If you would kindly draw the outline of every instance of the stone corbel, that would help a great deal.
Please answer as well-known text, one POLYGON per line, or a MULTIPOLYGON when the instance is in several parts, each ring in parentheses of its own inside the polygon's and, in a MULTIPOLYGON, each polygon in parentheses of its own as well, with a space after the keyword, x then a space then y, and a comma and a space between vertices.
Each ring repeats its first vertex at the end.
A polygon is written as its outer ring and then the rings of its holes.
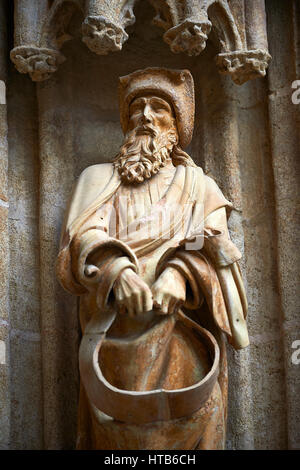
POLYGON ((169 45, 172 52, 177 53, 184 52, 191 56, 200 54, 206 46, 206 42, 211 28, 211 23, 208 18, 207 13, 207 0, 185 0, 181 1, 175 0, 149 0, 156 10, 156 15, 153 21, 156 25, 162 27, 165 31, 163 38, 165 42, 169 45))
POLYGON ((220 73, 229 74, 235 83, 242 84, 250 79, 264 76, 271 57, 268 50, 265 7, 264 0, 149 0, 156 10, 156 15, 153 22, 165 30, 163 38, 170 45, 170 49, 175 53, 184 52, 191 56, 200 54, 205 47, 208 36, 212 29, 220 51, 216 58, 217 67, 220 73))
POLYGON ((216 1, 211 1, 208 10, 208 15, 213 25, 212 28, 216 34, 220 49, 220 53, 216 56, 216 61, 219 72, 223 74, 229 74, 234 82, 240 85, 251 79, 265 76, 268 65, 271 59, 268 49, 266 26, 265 0, 218 0, 216 1))
MULTIPOLYGON (((191 56, 200 54, 205 47, 208 36, 212 29, 211 37, 217 41, 219 50, 216 61, 220 73, 229 74, 235 83, 242 84, 250 79, 264 76, 271 57, 268 52, 265 6, 263 0, 149 0, 156 10, 154 22, 165 30, 164 39, 175 53, 184 52, 191 56)), ((120 51, 128 36, 124 29, 135 22, 133 9, 138 0, 15 0, 15 46, 11 53, 11 58, 19 72, 28 73, 35 82, 47 79, 65 59, 60 50, 65 41, 72 39, 67 29, 75 10, 79 8, 84 18, 82 26, 83 41, 90 50, 100 55, 105 55, 113 51, 120 51)))
POLYGON ((85 19, 82 26, 82 31, 83 35, 82 39, 89 49, 99 55, 107 55, 109 52, 120 51, 124 43, 128 38, 125 28, 135 22, 135 17, 133 11, 134 6, 137 0, 87 0, 85 6, 85 19))
POLYGON ((60 50, 64 42, 72 38, 66 31, 66 29, 76 8, 82 8, 82 0, 53 0, 52 2, 48 0, 15 0, 14 7, 14 21, 15 25, 14 34, 14 48, 10 54, 11 59, 20 73, 28 73, 33 81, 42 81, 47 79, 56 71, 58 67, 65 59, 60 50))

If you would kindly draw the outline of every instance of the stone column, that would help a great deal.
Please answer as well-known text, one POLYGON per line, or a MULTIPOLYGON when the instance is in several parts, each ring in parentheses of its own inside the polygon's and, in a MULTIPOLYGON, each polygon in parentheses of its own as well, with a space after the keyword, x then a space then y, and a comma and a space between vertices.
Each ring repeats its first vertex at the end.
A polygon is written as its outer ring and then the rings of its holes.
POLYGON ((7 182, 8 160, 7 123, 6 91, 7 73, 7 29, 6 31, 7 17, 6 2, 1 2, 0 5, 0 293, 0 384, 0 449, 9 449, 10 441, 10 369, 9 346, 9 245, 8 216, 8 187, 7 182))
POLYGON ((56 280, 55 271, 55 265, 59 243, 59 235, 66 205, 75 179, 74 170, 73 129, 72 111, 66 106, 62 104, 66 98, 66 93, 72 93, 72 84, 68 81, 69 87, 63 89, 62 83, 50 78, 49 82, 38 84, 40 159, 40 212, 39 216, 40 248, 41 315, 43 374, 44 443, 45 449, 69 449, 73 447, 75 442, 78 393, 78 332, 77 299, 64 292, 56 280))
POLYGON ((267 0, 268 30, 270 51, 274 59, 269 72, 269 108, 270 132, 272 151, 272 160, 274 179, 274 192, 276 204, 276 244, 278 283, 281 311, 281 326, 280 333, 284 351, 285 379, 285 395, 281 398, 286 401, 287 425, 287 440, 289 449, 300 449, 300 429, 299 425, 300 407, 300 365, 292 362, 293 348, 293 343, 300 340, 299 299, 299 269, 300 263, 299 240, 296 235, 299 230, 299 211, 296 207, 299 203, 300 163, 299 138, 300 134, 300 104, 293 103, 292 96, 294 90, 292 86, 293 82, 300 79, 300 50, 299 46, 300 14, 299 3, 295 1, 285 2, 267 0))
MULTIPOLYGON (((243 255, 242 273, 247 288, 247 277, 244 258, 245 254, 244 245, 243 215, 242 180, 240 166, 240 146, 239 135, 240 129, 238 111, 238 105, 236 99, 231 99, 236 95, 238 87, 229 80, 216 74, 212 74, 212 64, 207 72, 201 75, 201 82, 199 86, 201 95, 198 99, 198 109, 199 117, 198 122, 199 142, 194 142, 195 148, 192 154, 200 153, 200 163, 206 174, 213 177, 228 199, 233 203, 234 207, 229 220, 229 227, 232 239, 243 255), (210 76, 211 80, 206 79, 210 76)), ((253 401, 251 382, 250 361, 250 347, 237 352, 228 347, 229 386, 228 399, 228 420, 227 447, 234 449, 254 449, 253 415, 252 411, 253 401)))

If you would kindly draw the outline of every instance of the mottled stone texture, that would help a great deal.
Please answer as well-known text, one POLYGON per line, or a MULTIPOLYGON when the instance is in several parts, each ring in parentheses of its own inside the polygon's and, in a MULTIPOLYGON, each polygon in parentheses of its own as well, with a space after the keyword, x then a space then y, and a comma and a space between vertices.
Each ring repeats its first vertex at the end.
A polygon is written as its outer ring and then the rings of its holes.
POLYGON ((10 312, 11 392, 12 401, 11 412, 11 447, 21 449, 39 449, 43 445, 42 426, 42 378, 41 355, 40 312, 39 247, 38 213, 39 197, 38 181, 39 177, 37 112, 34 87, 30 80, 23 80, 19 74, 10 77, 8 89, 8 100, 10 104, 8 109, 9 145, 9 167, 8 171, 9 185, 9 219, 10 275, 9 290, 10 312))
POLYGON ((81 40, 81 32, 74 18, 73 37, 61 50, 68 59, 48 81, 36 84, 10 66, 7 79, 8 97, 8 170, 7 174, 6 113, 1 114, 0 138, 1 168, 1 190, 5 196, 7 176, 10 208, 1 196, 1 249, 6 257, 1 270, 1 301, 0 332, 6 342, 10 331, 7 366, 0 365, 0 400, 1 404, 0 447, 18 449, 66 449, 75 447, 78 392, 78 349, 79 336, 76 301, 62 290, 55 279, 54 266, 63 211, 74 180, 89 165, 109 160, 115 155, 122 140, 117 101, 117 77, 148 66, 159 66, 190 69, 195 80, 196 114, 194 137, 189 150, 196 162, 214 178, 235 207, 230 220, 231 237, 244 254, 243 274, 246 281, 249 303, 248 321, 251 347, 241 352, 229 351, 229 396, 228 449, 300 449, 300 383, 300 365, 291 364, 292 342, 300 337, 296 284, 299 274, 299 250, 296 244, 296 203, 299 185, 299 105, 291 104, 292 82, 299 78, 299 7, 292 1, 267 0, 269 50, 273 58, 267 78, 254 80, 239 87, 228 77, 219 75, 213 59, 217 52, 210 40, 200 56, 174 55, 161 40, 161 32, 156 26, 148 27, 154 10, 144 2, 135 8, 136 24, 128 28, 130 35, 121 52, 99 57, 89 51, 81 40), (10 291, 9 310, 7 295, 9 282, 10 291))
POLYGON ((9 208, 8 201, 8 177, 7 173, 8 165, 7 119, 6 93, 7 75, 7 29, 5 20, 6 16, 6 5, 2 2, 0 6, 0 85, 2 89, 2 97, 0 107, 0 348, 1 352, 0 357, 0 449, 4 449, 8 448, 10 440, 10 410, 11 406, 10 383, 10 368, 9 345, 9 301, 8 297, 9 287, 9 248, 8 215, 9 208))
POLYGON ((300 389, 300 374, 299 366, 291 363, 291 344, 300 337, 299 273, 300 255, 297 245, 299 226, 299 195, 300 157, 299 146, 300 124, 300 105, 293 104, 291 100, 291 83, 300 77, 300 7, 298 2, 290 2, 285 6, 277 1, 276 11, 270 8, 269 19, 269 35, 275 38, 279 27, 282 35, 281 41, 274 41, 272 54, 275 58, 269 77, 269 94, 268 105, 270 120, 270 135, 274 181, 274 188, 276 219, 277 280, 280 303, 280 331, 284 355, 285 391, 287 418, 287 439, 289 448, 300 448, 300 429, 299 425, 300 409, 299 393, 300 389))
MULTIPOLYGON (((198 55, 205 49, 208 36, 212 30, 210 38, 217 46, 216 64, 220 73, 230 75, 234 83, 241 84, 258 77, 264 77, 271 58, 268 49, 266 23, 265 0, 191 0, 149 0, 156 12, 152 22, 164 30, 163 38, 173 53, 184 53, 189 56, 198 55)), ((65 43, 73 38, 71 30, 75 15, 81 20, 81 39, 91 51, 99 55, 106 55, 112 52, 121 51, 132 30, 127 33, 126 29, 135 23, 135 6, 140 0, 58 0, 54 1, 42 0, 14 0, 14 47, 10 52, 10 57, 20 73, 28 73, 33 81, 43 81, 48 79, 67 58, 59 51, 65 43)), ((147 28, 147 21, 142 24, 147 28)))

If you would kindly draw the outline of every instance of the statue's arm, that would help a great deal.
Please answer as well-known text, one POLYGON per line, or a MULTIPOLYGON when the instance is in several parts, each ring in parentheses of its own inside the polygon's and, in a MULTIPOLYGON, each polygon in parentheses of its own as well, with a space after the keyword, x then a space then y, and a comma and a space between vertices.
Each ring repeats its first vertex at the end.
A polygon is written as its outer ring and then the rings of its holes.
POLYGON ((209 257, 215 268, 222 291, 226 307, 231 333, 230 341, 233 347, 239 349, 248 346, 249 340, 246 322, 247 311, 248 307, 245 289, 238 262, 241 257, 239 250, 230 239, 227 223, 227 218, 225 206, 213 212, 206 218, 204 231, 209 235, 205 238, 203 250, 209 257), (221 233, 219 235, 210 237, 209 234, 209 233, 216 231, 221 233))
POLYGON ((138 275, 138 262, 133 251, 124 243, 107 235, 106 231, 92 224, 92 227, 75 239, 72 249, 73 270, 78 280, 85 288, 96 296, 97 304, 100 309, 104 309, 115 300, 121 312, 127 311, 130 316, 139 315, 152 309, 152 297, 151 292, 148 286, 138 275))
POLYGON ((126 244, 107 236, 109 220, 108 212, 105 205, 101 213, 101 196, 106 191, 113 191, 115 187, 112 164, 103 164, 87 168, 80 176, 74 187, 67 209, 63 226, 59 253, 56 266, 57 277, 64 288, 71 293, 78 295, 97 290, 99 294, 99 302, 106 302, 114 282, 122 270, 128 268, 137 271, 137 261, 134 254, 126 244), (99 200, 100 213, 97 209, 97 200, 99 200))
MULTIPOLYGON (((238 264, 241 254, 229 237, 225 207, 220 207, 205 218, 204 229, 204 246, 200 249, 187 250, 185 245, 179 248, 173 254, 158 265, 157 274, 158 279, 164 277, 166 270, 175 270, 183 276, 187 286, 186 297, 182 304, 189 309, 197 309, 201 306, 204 296, 215 319, 220 328, 227 334, 230 342, 237 349, 245 347, 249 344, 246 322, 247 304, 245 291, 238 264)), ((177 286, 172 288, 176 290, 177 286)))
POLYGON ((134 254, 127 245, 111 237, 100 227, 91 226, 84 233, 79 235, 75 238, 71 248, 72 266, 72 270, 78 282, 90 292, 97 296, 97 303, 100 308, 105 308, 108 304, 109 299, 111 296, 114 283, 123 271, 138 272, 138 262, 134 254))
POLYGON ((108 235, 109 229, 110 214, 112 209, 112 197, 118 186, 118 180, 113 173, 111 163, 90 167, 82 173, 74 189, 66 215, 56 269, 58 278, 65 289, 71 293, 78 295, 89 293, 95 296, 99 308, 104 309, 115 300, 121 310, 126 310, 131 315, 137 315, 152 309, 152 295, 149 288, 138 275, 138 262, 133 251, 124 243, 108 235))

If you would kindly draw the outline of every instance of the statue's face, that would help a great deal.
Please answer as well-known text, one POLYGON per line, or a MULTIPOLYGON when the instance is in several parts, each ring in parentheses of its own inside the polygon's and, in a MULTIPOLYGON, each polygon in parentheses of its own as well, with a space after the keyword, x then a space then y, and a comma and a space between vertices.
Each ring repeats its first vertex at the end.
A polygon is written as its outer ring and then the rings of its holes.
POLYGON ((128 131, 125 136, 124 142, 115 161, 115 165, 123 181, 127 184, 135 183, 140 183, 158 173, 161 168, 169 163, 172 164, 171 153, 174 147, 178 142, 178 134, 176 126, 176 122, 171 105, 165 100, 157 96, 148 94, 137 98, 132 101, 129 110, 129 122, 128 131))
POLYGON ((138 134, 151 134, 151 129, 155 128, 161 132, 167 132, 174 124, 174 116, 172 108, 168 102, 157 96, 148 95, 148 96, 138 97, 132 101, 129 110, 129 131, 136 129, 138 134))

